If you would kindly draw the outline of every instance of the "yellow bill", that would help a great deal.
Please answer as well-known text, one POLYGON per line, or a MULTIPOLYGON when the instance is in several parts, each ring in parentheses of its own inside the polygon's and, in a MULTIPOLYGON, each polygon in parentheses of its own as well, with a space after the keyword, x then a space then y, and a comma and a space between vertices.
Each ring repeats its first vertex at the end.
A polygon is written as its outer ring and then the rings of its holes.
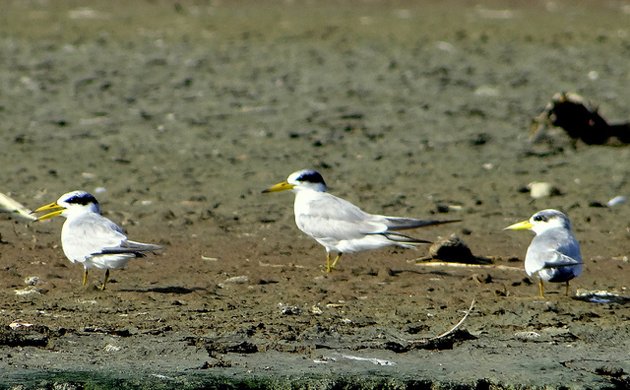
POLYGON ((65 209, 64 207, 60 206, 55 202, 52 202, 52 203, 42 206, 33 211, 33 213, 36 213, 46 211, 50 211, 50 212, 41 216, 37 218, 37 221, 40 221, 52 218, 61 215, 61 214, 65 209))
POLYGON ((503 229, 505 230, 531 230, 533 225, 527 220, 524 221, 520 222, 518 222, 503 229))
POLYGON ((278 183, 262 191, 262 193, 279 192, 293 189, 296 186, 285 181, 282 182, 278 183))

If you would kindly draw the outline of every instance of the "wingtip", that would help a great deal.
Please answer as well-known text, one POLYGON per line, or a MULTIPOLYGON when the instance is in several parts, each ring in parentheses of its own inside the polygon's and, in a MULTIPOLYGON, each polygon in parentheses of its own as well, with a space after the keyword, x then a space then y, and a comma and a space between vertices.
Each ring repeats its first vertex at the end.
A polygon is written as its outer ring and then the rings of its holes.
POLYGON ((420 221, 422 222, 426 222, 426 224, 420 226, 432 226, 445 224, 461 222, 463 221, 460 219, 453 219, 451 220, 436 220, 420 221))
POLYGON ((454 219, 452 220, 442 220, 441 223, 452 223, 461 222, 464 220, 460 219, 454 219))

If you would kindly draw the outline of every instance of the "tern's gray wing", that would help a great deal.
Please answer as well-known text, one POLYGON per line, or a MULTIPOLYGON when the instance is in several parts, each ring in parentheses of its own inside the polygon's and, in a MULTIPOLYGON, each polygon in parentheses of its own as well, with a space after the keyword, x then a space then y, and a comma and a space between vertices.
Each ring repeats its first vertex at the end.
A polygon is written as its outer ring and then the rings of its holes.
POLYGON ((582 264, 582 261, 566 255, 556 250, 552 251, 556 255, 555 258, 549 260, 544 262, 543 268, 548 269, 568 267, 573 266, 578 264, 582 264))
POLYGON ((121 246, 127 239, 121 228, 108 219, 98 214, 90 213, 72 220, 68 219, 62 229, 62 243, 64 251, 71 260, 81 260, 102 252, 103 248, 116 248, 121 246))
POLYGON ((325 238, 329 237, 343 239, 347 239, 360 238, 367 234, 373 234, 387 232, 387 225, 384 217, 371 215, 363 211, 358 207, 345 200, 326 193, 318 193, 318 197, 310 200, 308 206, 296 213, 296 221, 301 230, 316 238, 325 238))
POLYGON ((550 281, 559 280, 564 280, 577 274, 581 271, 581 265, 582 261, 580 251, 579 244, 570 231, 563 228, 559 228, 546 231, 534 237, 528 249, 526 257, 525 266, 527 273, 531 275, 544 271, 549 274, 550 281))

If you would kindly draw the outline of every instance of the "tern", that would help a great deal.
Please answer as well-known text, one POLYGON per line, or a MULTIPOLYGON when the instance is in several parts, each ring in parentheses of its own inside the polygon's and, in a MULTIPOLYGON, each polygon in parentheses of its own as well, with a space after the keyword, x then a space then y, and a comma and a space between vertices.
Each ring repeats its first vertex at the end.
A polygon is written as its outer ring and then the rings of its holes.
POLYGON ((56 201, 38 208, 33 213, 48 211, 36 220, 40 221, 48 219, 61 215, 66 218, 61 231, 61 242, 64 253, 70 262, 84 264, 83 285, 87 285, 88 277, 88 270, 92 268, 105 269, 105 275, 100 289, 104 290, 108 281, 110 269, 116 269, 123 268, 131 258, 144 256, 144 252, 154 251, 162 248, 157 245, 142 243, 129 240, 123 231, 123 229, 110 220, 102 216, 99 204, 95 197, 86 191, 72 191, 63 195, 56 201))
POLYGON ((425 220, 369 214, 353 204, 343 199, 328 193, 326 184, 321 174, 315 170, 305 169, 290 174, 286 180, 263 190, 263 193, 269 193, 290 190, 295 193, 294 210, 295 223, 299 229, 325 247, 326 253, 326 272, 331 272, 335 267, 341 256, 345 253, 351 253, 393 245, 405 248, 411 248, 418 244, 432 242, 419 239, 398 232, 402 230, 454 222, 460 220, 425 220), (331 253, 336 253, 336 257, 331 261, 331 253))
POLYGON ((527 250, 524 264, 527 275, 538 279, 539 293, 540 297, 544 298, 544 282, 565 283, 565 295, 569 294, 569 281, 581 274, 583 266, 579 244, 572 231, 571 223, 568 217, 560 211, 552 209, 546 209, 536 213, 528 220, 511 225, 505 228, 511 230, 532 230, 536 234, 527 250))

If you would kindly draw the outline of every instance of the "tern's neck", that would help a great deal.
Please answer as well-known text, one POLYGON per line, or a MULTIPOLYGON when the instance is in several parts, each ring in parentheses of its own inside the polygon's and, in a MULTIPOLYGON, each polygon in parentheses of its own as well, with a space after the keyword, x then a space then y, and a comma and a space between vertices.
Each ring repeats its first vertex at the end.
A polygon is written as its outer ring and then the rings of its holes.
POLYGON ((327 196, 328 194, 322 191, 318 191, 312 188, 294 188, 293 191, 295 194, 295 200, 294 204, 296 208, 300 208, 309 207, 310 209, 310 204, 312 200, 327 196))
POLYGON ((325 192, 327 191, 327 187, 323 184, 319 183, 309 183, 307 184, 302 184, 293 188, 292 191, 296 193, 305 192, 325 192))
POLYGON ((568 235, 572 234, 572 232, 570 226, 552 226, 542 230, 538 230, 534 229, 534 232, 538 235, 548 232, 557 232, 559 231, 564 232, 568 235))

